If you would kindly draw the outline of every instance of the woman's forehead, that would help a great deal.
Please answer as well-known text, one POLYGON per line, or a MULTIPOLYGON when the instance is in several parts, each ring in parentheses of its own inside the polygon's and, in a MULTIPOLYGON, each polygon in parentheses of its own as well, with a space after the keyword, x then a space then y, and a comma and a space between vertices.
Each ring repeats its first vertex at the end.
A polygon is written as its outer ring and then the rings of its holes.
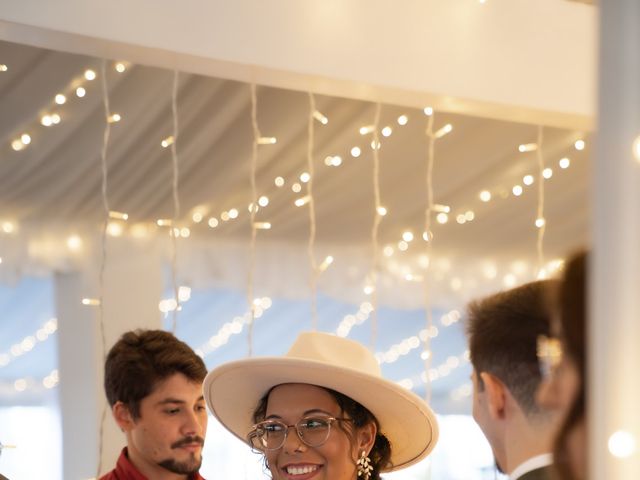
POLYGON ((271 391, 268 398, 266 414, 282 416, 287 415, 302 415, 312 411, 322 411, 334 415, 339 414, 340 409, 334 397, 325 389, 318 386, 307 384, 284 384, 274 387, 271 391))

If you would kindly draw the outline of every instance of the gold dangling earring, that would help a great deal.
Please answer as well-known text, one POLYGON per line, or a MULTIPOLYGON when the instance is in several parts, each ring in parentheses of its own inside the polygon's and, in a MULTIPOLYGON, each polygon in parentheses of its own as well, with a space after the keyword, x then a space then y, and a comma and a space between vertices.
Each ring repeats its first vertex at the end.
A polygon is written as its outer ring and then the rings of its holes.
POLYGON ((361 480, 369 480, 370 477, 373 470, 373 467, 370 465, 371 459, 367 456, 366 451, 363 450, 360 457, 357 462, 357 475, 363 479, 361 480))

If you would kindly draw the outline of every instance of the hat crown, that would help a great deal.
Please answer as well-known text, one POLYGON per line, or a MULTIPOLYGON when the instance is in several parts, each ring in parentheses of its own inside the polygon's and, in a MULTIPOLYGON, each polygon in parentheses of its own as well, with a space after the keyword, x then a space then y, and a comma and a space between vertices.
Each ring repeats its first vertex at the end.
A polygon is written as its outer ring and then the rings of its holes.
POLYGON ((317 332, 305 332, 300 334, 287 353, 286 357, 318 362, 359 372, 381 378, 381 369, 374 355, 365 347, 359 343, 348 339, 329 334, 317 332))

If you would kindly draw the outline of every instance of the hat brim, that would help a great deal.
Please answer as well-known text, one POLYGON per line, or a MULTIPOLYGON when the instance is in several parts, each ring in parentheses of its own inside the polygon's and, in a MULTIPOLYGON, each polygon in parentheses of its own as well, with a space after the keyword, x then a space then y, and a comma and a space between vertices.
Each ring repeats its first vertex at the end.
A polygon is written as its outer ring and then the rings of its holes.
POLYGON ((203 386, 205 400, 211 412, 228 430, 245 442, 253 422, 253 413, 263 395, 274 386, 287 383, 306 383, 332 389, 346 395, 366 407, 378 420, 382 434, 386 436, 392 447, 391 466, 384 471, 392 471, 414 464, 427 456, 435 446, 438 436, 437 421, 433 412, 421 398, 393 382, 354 370, 309 360, 278 357, 264 357, 241 360, 227 363, 209 372, 203 386))

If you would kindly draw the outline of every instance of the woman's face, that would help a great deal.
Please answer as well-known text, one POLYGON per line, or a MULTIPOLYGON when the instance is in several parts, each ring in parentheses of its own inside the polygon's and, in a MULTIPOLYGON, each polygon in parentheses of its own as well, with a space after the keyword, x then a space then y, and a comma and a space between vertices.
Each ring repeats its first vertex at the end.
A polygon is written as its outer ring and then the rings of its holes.
MULTIPOLYGON (((369 452, 375 438, 375 426, 369 425, 357 430, 343 421, 336 421, 331 424, 329 436, 322 445, 312 448, 301 441, 294 427, 289 427, 284 445, 280 449, 264 451, 273 480, 352 480, 357 478, 356 462, 361 451, 369 452)), ((323 388, 306 384, 284 384, 274 388, 269 395, 267 405, 265 420, 278 420, 287 425, 294 425, 303 418, 308 416, 344 418, 345 416, 333 396, 323 388)))

